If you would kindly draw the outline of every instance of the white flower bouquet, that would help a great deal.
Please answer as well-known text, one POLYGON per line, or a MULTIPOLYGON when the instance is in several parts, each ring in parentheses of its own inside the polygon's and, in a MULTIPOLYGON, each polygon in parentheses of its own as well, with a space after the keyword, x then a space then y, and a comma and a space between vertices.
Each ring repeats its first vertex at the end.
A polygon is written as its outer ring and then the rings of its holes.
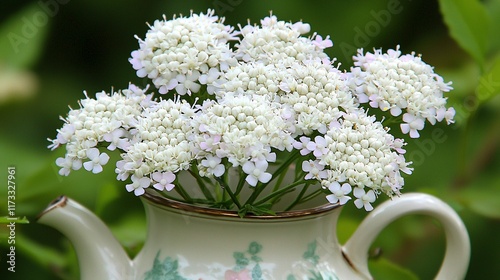
POLYGON ((398 47, 385 53, 381 50, 365 53, 361 49, 354 58, 354 66, 348 71, 341 71, 323 49, 334 46, 328 35, 324 38, 315 33, 307 37, 302 35, 310 32, 310 24, 284 22, 271 15, 261 20, 260 25, 228 26, 210 10, 205 14, 195 14, 154 21, 143 40, 138 37, 139 49, 132 52, 130 62, 140 78, 150 79, 158 91, 159 96, 131 84, 128 88, 109 93, 100 92, 79 101, 80 109, 71 109, 56 137, 49 147, 53 149, 65 145, 66 157, 55 160, 62 176, 81 168, 98 174, 109 161, 109 151, 118 150, 120 158, 116 163, 117 179, 125 182, 126 190, 140 196, 147 191, 156 191, 167 197, 210 207, 238 210, 241 216, 247 213, 268 214, 276 210, 285 211, 318 196, 324 196, 326 201, 343 205, 352 199, 356 207, 370 211, 375 200, 382 193, 390 197, 399 195, 404 183, 402 173, 411 174, 410 162, 405 161, 404 140, 395 138, 383 123, 385 119, 399 123, 401 131, 416 139, 427 121, 433 125, 444 120, 449 124, 453 122, 454 110, 446 107, 444 92, 451 90, 450 86, 414 53, 403 55, 398 47), (369 114, 369 107, 389 112, 380 120, 369 114), (186 176, 195 179, 188 182, 183 180, 186 176), (284 206, 275 207, 280 200, 284 206))

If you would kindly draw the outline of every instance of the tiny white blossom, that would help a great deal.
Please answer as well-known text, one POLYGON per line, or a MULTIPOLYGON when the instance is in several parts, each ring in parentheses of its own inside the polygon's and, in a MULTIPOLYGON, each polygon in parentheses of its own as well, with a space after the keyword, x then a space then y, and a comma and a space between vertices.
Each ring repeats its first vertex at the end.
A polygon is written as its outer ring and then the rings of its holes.
POLYGON ((148 188, 151 182, 151 179, 146 177, 138 177, 134 175, 131 176, 132 183, 126 185, 126 189, 129 193, 133 191, 136 196, 139 196, 145 193, 145 188, 148 188))
POLYGON ((408 113, 403 114, 403 121, 407 122, 405 123, 400 124, 401 130, 403 133, 408 134, 409 132, 410 137, 413 138, 418 138, 420 135, 418 131, 418 130, 422 130, 424 127, 424 120, 408 113))
POLYGON ((132 52, 129 60, 139 77, 148 77, 159 90, 160 94, 164 94, 174 89, 181 95, 199 92, 200 84, 205 84, 213 91, 210 83, 216 79, 220 70, 236 65, 237 61, 227 43, 229 41, 236 40, 236 34, 233 27, 223 24, 223 20, 214 15, 214 10, 208 10, 206 14, 195 14, 191 12, 190 17, 175 17, 169 21, 164 15, 163 20, 156 20, 147 33, 144 40, 137 37, 139 44, 139 49, 132 52))
POLYGON ((258 161, 254 163, 249 161, 245 163, 242 167, 243 171, 248 175, 246 178, 247 183, 252 186, 256 186, 259 181, 263 183, 267 183, 271 180, 272 176, 269 172, 265 172, 269 164, 265 161, 258 161))
POLYGON ((316 149, 316 143, 310 139, 311 138, 304 136, 302 136, 298 139, 301 141, 294 141, 293 145, 295 149, 299 149, 301 155, 306 155, 312 152, 316 149))
POLYGON ((374 194, 373 190, 369 190, 367 193, 363 188, 355 187, 353 193, 356 198, 357 198, 354 202, 355 206, 360 209, 360 208, 364 207, 365 211, 369 211, 373 210, 373 206, 371 205, 376 199, 375 192, 374 194))
POLYGON ((214 176, 219 177, 223 175, 225 171, 225 168, 223 164, 221 164, 221 158, 215 156, 209 155, 207 155, 206 159, 205 159, 201 161, 201 165, 206 168, 206 172, 207 172, 214 175, 214 176))
POLYGON ((326 199, 331 203, 337 203, 337 202, 341 205, 343 205, 348 202, 351 198, 352 197, 347 196, 352 190, 351 186, 347 183, 342 184, 342 186, 337 182, 332 182, 328 187, 329 190, 332 194, 326 196, 326 199))
POLYGON ((96 148, 92 148, 87 150, 87 156, 90 161, 88 161, 83 163, 84 168, 88 171, 92 171, 94 173, 99 173, 103 170, 102 166, 106 164, 109 160, 109 156, 105 153, 99 153, 99 150, 96 148))
POLYGON ((156 189, 161 191, 164 190, 171 191, 175 186, 175 185, 171 183, 175 180, 176 176, 171 172, 156 172, 151 174, 151 178, 157 182, 152 186, 156 189))
POLYGON ((317 161, 314 161, 310 160, 308 161, 303 161, 302 164, 302 170, 308 174, 303 178, 307 180, 312 179, 320 180, 327 177, 327 171, 323 169, 326 167, 322 165, 317 161))
POLYGON ((124 150, 128 147, 129 143, 128 139, 124 137, 126 135, 126 131, 123 129, 118 128, 111 132, 103 135, 103 139, 108 142, 110 143, 108 147, 107 146, 108 150, 113 151, 117 148, 124 150))
POLYGON ((317 46, 318 48, 323 49, 328 48, 333 46, 333 42, 329 39, 329 36, 328 36, 323 40, 322 36, 320 35, 316 35, 315 39, 313 42, 313 44, 317 46))
POLYGON ((355 67, 351 68, 351 72, 345 76, 350 88, 357 97, 359 103, 364 103, 369 101, 369 105, 374 108, 379 108, 383 111, 390 111, 391 115, 398 116, 403 113, 413 116, 414 120, 410 121, 404 121, 408 124, 400 126, 404 133, 410 133, 410 137, 415 138, 419 137, 418 130, 422 129, 426 120, 432 124, 445 118, 448 124, 453 122, 454 108, 446 108, 446 99, 443 94, 452 90, 451 83, 445 83, 442 77, 435 73, 433 67, 423 62, 420 56, 414 53, 402 55, 398 45, 395 50, 391 49, 382 54, 382 49, 375 49, 373 53, 368 52, 364 54, 362 49, 358 49, 358 54, 353 57, 355 67))
POLYGON ((56 159, 56 165, 60 167, 59 174, 63 176, 68 176, 71 170, 77 170, 81 168, 82 164, 81 160, 67 157, 61 158, 63 157, 60 157, 56 159))

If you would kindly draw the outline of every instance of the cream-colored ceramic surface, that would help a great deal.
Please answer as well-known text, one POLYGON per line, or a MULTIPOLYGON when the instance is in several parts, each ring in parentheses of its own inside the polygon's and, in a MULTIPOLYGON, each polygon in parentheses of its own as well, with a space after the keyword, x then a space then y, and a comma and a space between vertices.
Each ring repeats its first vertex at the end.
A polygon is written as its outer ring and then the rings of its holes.
POLYGON ((79 261, 81 276, 81 280, 92 279, 131 279, 132 271, 132 263, 124 250, 104 223, 85 207, 66 197, 61 197, 51 203, 51 205, 38 217, 38 222, 55 228, 70 239, 76 251, 79 261))
POLYGON ((339 246, 336 236, 336 224, 341 208, 336 208, 323 212, 295 217, 262 219, 216 216, 162 206, 143 198, 148 220, 148 236, 142 252, 131 262, 104 224, 88 210, 71 200, 64 198, 64 203, 55 203, 40 216, 39 222, 56 228, 68 237, 74 245, 79 259, 83 280, 92 279, 154 279, 165 274, 176 279, 253 279, 296 279, 370 279, 367 264, 367 254, 369 246, 377 235, 387 224, 403 215, 415 213, 427 214, 436 218, 443 224, 447 238, 447 252, 438 279, 459 279, 464 277, 468 263, 470 247, 465 227, 455 212, 443 202, 429 195, 417 194, 407 194, 381 205, 369 215, 344 247, 339 246), (354 270, 344 258, 342 250, 354 265, 354 270))

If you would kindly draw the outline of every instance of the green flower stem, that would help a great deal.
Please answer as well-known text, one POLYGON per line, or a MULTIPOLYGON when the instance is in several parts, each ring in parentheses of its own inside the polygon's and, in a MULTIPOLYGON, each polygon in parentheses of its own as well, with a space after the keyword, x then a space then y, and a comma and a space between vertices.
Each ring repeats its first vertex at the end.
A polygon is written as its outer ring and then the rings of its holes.
POLYGON ((235 193, 236 197, 241 192, 245 183, 245 174, 242 169, 243 168, 239 168, 239 179, 237 187, 235 193))
POLYGON ((183 185, 179 183, 177 179, 176 178, 175 187, 174 189, 182 196, 182 198, 188 203, 192 203, 193 201, 189 194, 188 194, 182 186, 183 185))
POLYGON ((208 189, 200 175, 199 175, 197 167, 193 164, 191 168, 189 169, 188 170, 191 175, 195 178, 200 189, 204 195, 207 200, 212 202, 216 200, 215 199, 209 189, 208 189), (195 170, 191 170, 192 167, 195 170))
POLYGON ((288 192, 293 190, 298 185, 307 183, 307 180, 300 180, 284 187, 266 196, 255 203, 252 204, 255 205, 259 205, 263 204, 272 199, 281 195, 283 195, 288 192))
POLYGON ((299 194, 296 198, 285 210, 285 211, 289 211, 290 210, 298 204, 300 204, 301 201, 305 193, 311 184, 310 182, 309 182, 304 185, 304 186, 301 190, 299 194))
POLYGON ((260 194, 268 185, 270 183, 281 174, 289 168, 292 162, 296 160, 299 156, 300 155, 299 150, 294 150, 290 155, 286 161, 284 161, 272 175, 272 177, 270 181, 266 183, 259 183, 255 188, 255 189, 252 194, 245 203, 244 205, 253 205, 255 201, 260 194))
POLYGON ((321 188, 304 197, 299 204, 306 202, 312 199, 313 199, 319 195, 324 193, 324 190, 321 188))
POLYGON ((288 170, 286 170, 280 174, 278 178, 278 180, 275 185, 272 192, 273 192, 277 191, 280 187, 285 177, 288 173, 288 170))
POLYGON ((237 207, 239 209, 241 209, 242 208, 236 196, 232 191, 225 181, 222 178, 218 177, 214 177, 224 190, 229 195, 231 199, 237 207))

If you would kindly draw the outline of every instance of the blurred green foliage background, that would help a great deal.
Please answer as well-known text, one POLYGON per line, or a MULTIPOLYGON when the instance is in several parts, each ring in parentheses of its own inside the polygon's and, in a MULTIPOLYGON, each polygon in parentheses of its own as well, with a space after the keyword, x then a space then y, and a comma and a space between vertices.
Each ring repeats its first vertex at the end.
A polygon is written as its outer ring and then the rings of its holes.
MULTIPOLYGON (((125 88, 130 81, 144 87, 147 81, 137 78, 128 61, 130 54, 138 45, 134 35, 143 37, 148 28, 145 22, 152 22, 163 14, 170 18, 174 14, 188 14, 191 9, 197 13, 212 8, 230 24, 257 22, 271 11, 281 20, 294 21, 302 20, 311 24, 312 30, 324 36, 330 35, 335 45, 327 52, 342 63, 341 69, 348 69, 353 64, 351 58, 357 48, 395 48, 398 43, 405 54, 414 51, 423 55, 423 59, 448 81, 453 81, 454 90, 449 94, 449 103, 457 109, 456 124, 449 126, 427 126, 421 138, 407 145, 407 159, 414 161, 415 173, 406 179, 405 192, 425 192, 435 195, 450 204, 464 220, 471 238, 472 255, 467 279, 488 279, 500 276, 500 243, 497 238, 500 231, 500 48, 500 0, 453 0, 431 1, 391 0, 361 1, 274 1, 226 0, 192 1, 123 0, 99 1, 43 0, 39 1, 3 0, 0 16, 0 217, 7 216, 7 166, 16 166, 16 216, 27 216, 31 224, 16 224, 16 273, 8 272, 6 261, 8 228, 0 224, 0 279, 78 279, 76 256, 69 242, 58 232, 35 222, 37 216, 49 202, 61 194, 66 194, 93 210, 111 227, 113 232, 132 256, 138 252, 145 237, 145 222, 141 202, 116 182, 112 166, 108 166, 103 173, 95 176, 81 170, 63 178, 58 175, 55 161, 64 151, 51 152, 45 147, 50 143, 45 139, 55 137, 57 128, 63 126, 58 116, 67 114, 68 105, 75 109, 84 89, 91 95, 102 90, 125 88)), ((382 252, 374 254, 371 266, 376 279, 431 279, 437 271, 444 253, 445 242, 441 226, 432 219, 418 216, 403 218, 384 230, 373 246, 382 252)), ((345 242, 366 214, 350 205, 344 209, 338 229, 341 242, 345 242)))

